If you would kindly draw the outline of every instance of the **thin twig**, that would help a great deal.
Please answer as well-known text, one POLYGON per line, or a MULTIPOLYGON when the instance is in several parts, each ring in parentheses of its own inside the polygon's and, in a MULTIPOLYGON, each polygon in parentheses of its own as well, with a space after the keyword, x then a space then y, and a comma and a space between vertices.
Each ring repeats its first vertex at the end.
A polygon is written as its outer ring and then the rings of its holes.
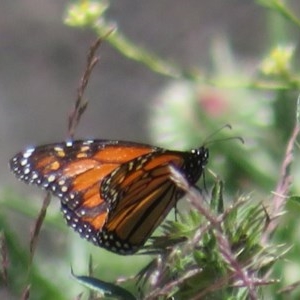
MULTIPOLYGON (((87 109, 88 101, 83 97, 92 72, 95 66, 99 62, 99 57, 96 56, 96 52, 100 46, 105 37, 99 37, 92 45, 89 50, 87 58, 86 67, 82 77, 80 81, 80 84, 77 90, 77 97, 74 106, 69 115, 68 122, 68 135, 71 139, 74 137, 75 131, 85 110, 87 109)), ((112 32, 108 32, 107 35, 108 35, 112 32)))
POLYGON ((270 212, 271 220, 267 226, 262 238, 262 242, 265 243, 267 242, 270 236, 278 225, 279 219, 277 216, 282 214, 283 207, 287 199, 290 185, 291 185, 292 179, 290 175, 290 167, 293 160, 293 151, 295 143, 300 131, 300 127, 297 121, 294 128, 288 143, 284 159, 282 163, 281 169, 280 173, 281 175, 276 187, 272 201, 272 211, 270 212))
POLYGON ((160 296, 165 295, 175 287, 179 286, 181 284, 186 280, 200 273, 200 271, 198 268, 189 271, 182 276, 177 279, 172 281, 168 283, 162 287, 160 287, 149 293, 144 299, 158 299, 159 297, 160 296))
POLYGON ((21 296, 21 300, 28 300, 30 296, 30 293, 31 285, 27 285, 23 291, 21 296))
POLYGON ((1 232, 0 235, 0 248, 1 262, 1 266, 2 280, 3 284, 7 286, 8 282, 8 269, 9 263, 7 247, 4 232, 1 232))
POLYGON ((51 201, 51 197, 50 193, 47 193, 44 199, 43 204, 37 219, 34 225, 34 226, 33 230, 31 234, 30 245, 30 262, 31 264, 34 255, 38 239, 41 228, 46 215, 47 209, 51 201))
POLYGON ((298 280, 293 283, 277 291, 277 294, 281 294, 281 295, 285 294, 285 295, 289 294, 294 291, 294 290, 300 286, 300 280, 298 280))

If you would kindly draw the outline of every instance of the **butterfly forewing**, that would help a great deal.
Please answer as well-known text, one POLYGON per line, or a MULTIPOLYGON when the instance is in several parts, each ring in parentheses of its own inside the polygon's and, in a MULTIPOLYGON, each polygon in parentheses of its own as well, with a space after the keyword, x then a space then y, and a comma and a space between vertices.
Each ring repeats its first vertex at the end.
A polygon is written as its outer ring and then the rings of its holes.
POLYGON ((149 146, 132 143, 113 141, 97 140, 99 141, 81 141, 51 144, 30 149, 19 153, 11 159, 10 166, 12 170, 18 178, 30 184, 35 184, 45 189, 61 199, 62 210, 69 225, 81 234, 85 238, 92 241, 98 245, 98 234, 101 230, 107 217, 108 209, 108 205, 100 194, 99 191, 103 178, 123 163, 150 152, 154 150, 149 146))

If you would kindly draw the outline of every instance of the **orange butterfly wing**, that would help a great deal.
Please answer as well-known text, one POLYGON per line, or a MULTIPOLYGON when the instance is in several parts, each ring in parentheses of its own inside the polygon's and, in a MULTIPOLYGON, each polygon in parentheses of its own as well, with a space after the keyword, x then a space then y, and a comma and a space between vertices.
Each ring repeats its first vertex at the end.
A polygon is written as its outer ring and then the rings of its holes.
POLYGON ((137 157, 152 152, 156 148, 146 145, 126 142, 99 140, 78 141, 46 145, 32 148, 18 154, 10 160, 10 166, 12 170, 18 178, 30 184, 35 184, 45 189, 61 199, 62 210, 69 225, 83 237, 99 246, 104 246, 99 243, 99 233, 102 229, 107 218, 109 209, 109 205, 101 195, 99 191, 103 179, 115 169, 121 165, 137 157))
POLYGON ((103 238, 111 247, 116 249, 120 252, 126 252, 130 249, 134 252, 144 244, 151 234, 163 220, 176 203, 176 201, 184 194, 177 187, 170 178, 170 174, 169 165, 172 164, 181 169, 185 162, 183 152, 170 151, 159 149, 154 153, 150 153, 137 158, 132 161, 122 165, 116 169, 104 179, 101 189, 101 194, 111 206, 107 220, 102 231, 106 233, 103 238))

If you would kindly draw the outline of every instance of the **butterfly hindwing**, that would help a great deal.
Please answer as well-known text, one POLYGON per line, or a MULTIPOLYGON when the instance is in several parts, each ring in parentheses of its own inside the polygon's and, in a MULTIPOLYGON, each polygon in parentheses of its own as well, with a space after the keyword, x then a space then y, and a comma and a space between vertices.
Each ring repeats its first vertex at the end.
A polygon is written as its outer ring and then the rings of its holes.
POLYGON ((161 149, 161 150, 137 158, 126 164, 123 164, 117 168, 103 180, 103 184, 101 188, 102 197, 106 197, 106 202, 110 204, 111 208, 109 212, 107 221, 103 228, 113 236, 112 240, 117 240, 119 246, 123 244, 127 244, 134 248, 141 247, 154 230, 162 221, 169 212, 174 206, 179 197, 182 193, 173 182, 170 178, 169 164, 173 164, 181 168, 184 162, 183 158, 179 156, 177 152, 166 151, 161 149))

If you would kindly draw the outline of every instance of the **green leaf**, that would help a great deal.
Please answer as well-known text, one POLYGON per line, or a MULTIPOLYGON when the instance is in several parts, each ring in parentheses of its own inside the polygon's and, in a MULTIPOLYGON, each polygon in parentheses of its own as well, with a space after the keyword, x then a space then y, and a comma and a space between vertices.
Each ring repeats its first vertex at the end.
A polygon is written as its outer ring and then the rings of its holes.
POLYGON ((223 192, 223 189, 224 185, 222 181, 220 180, 216 182, 212 190, 212 198, 210 208, 211 206, 212 210, 219 214, 224 212, 223 192))
POLYGON ((107 297, 114 297, 115 299, 126 300, 136 300, 136 297, 131 294, 130 292, 123 288, 114 284, 107 282, 101 280, 97 278, 88 276, 78 276, 73 273, 73 270, 71 270, 72 275, 79 283, 88 288, 99 293, 100 294, 107 297))

